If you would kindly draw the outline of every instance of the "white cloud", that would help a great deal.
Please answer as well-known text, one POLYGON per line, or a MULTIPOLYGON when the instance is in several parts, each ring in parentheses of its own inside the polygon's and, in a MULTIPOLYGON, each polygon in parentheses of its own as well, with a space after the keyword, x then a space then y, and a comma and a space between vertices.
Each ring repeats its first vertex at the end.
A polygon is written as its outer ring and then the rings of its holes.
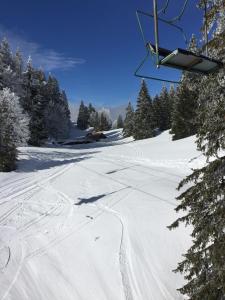
POLYGON ((50 71, 58 69, 62 69, 66 70, 70 69, 74 67, 78 64, 82 64, 85 63, 85 60, 81 58, 77 58, 69 57, 63 54, 51 49, 47 49, 36 43, 29 41, 25 38, 24 38, 22 34, 15 33, 14 31, 5 29, 4 27, 0 25, 0 38, 6 37, 8 40, 14 52, 18 47, 23 54, 25 60, 31 55, 33 63, 36 67, 41 67, 46 71, 50 71))

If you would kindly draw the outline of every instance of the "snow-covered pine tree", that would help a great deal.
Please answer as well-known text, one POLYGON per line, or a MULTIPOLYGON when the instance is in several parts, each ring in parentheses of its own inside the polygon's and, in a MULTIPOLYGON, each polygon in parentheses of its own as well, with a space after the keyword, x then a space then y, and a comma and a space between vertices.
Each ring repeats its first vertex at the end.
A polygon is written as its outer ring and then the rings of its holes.
MULTIPOLYGON (((175 211, 185 211, 186 215, 177 219, 169 228, 175 228, 182 222, 193 225, 192 238, 193 244, 184 256, 184 260, 177 267, 177 272, 185 273, 185 277, 187 282, 180 290, 181 293, 187 295, 190 300, 225 300, 225 158, 224 154, 225 146, 225 124, 224 120, 225 112, 225 68, 222 68, 219 72, 204 78, 201 85, 200 101, 200 128, 198 129, 197 140, 198 149, 202 152, 206 159, 207 164, 203 168, 192 171, 194 172, 179 184, 179 189, 184 187, 189 182, 189 187, 177 198, 180 202, 175 211)), ((208 16, 209 28, 215 28, 214 39, 209 44, 209 53, 225 62, 225 41, 224 37, 225 29, 225 1, 216 0, 214 1, 208 1, 208 16)))
POLYGON ((124 127, 124 123, 123 119, 121 115, 119 115, 117 119, 117 129, 123 128, 124 127))
POLYGON ((22 55, 18 49, 14 56, 12 53, 9 44, 5 38, 0 45, 0 89, 7 87, 19 97, 19 100, 24 112, 28 114, 30 121, 29 128, 31 129, 30 138, 30 142, 35 145, 40 145, 41 141, 45 137, 50 136, 67 137, 69 132, 70 118, 70 113, 68 107, 68 102, 65 93, 60 91, 57 80, 50 75, 47 82, 43 70, 38 70, 33 67, 31 58, 29 57, 25 71, 23 73, 23 62, 22 55))
POLYGON ((153 112, 152 100, 149 94, 145 81, 143 79, 141 86, 137 101, 137 108, 135 112, 133 137, 137 140, 142 139, 149 138, 154 136, 154 130, 155 126, 153 112))
POLYGON ((14 65, 13 58, 9 44, 7 40, 8 39, 3 39, 0 45, 0 88, 2 89, 6 87, 10 88, 11 91, 16 91, 18 82, 17 81, 17 75, 14 69, 13 70, 14 65))
POLYGON ((51 75, 48 76, 47 82, 44 86, 44 94, 47 101, 47 107, 45 117, 46 126, 48 133, 48 137, 57 139, 66 138, 69 133, 70 115, 67 98, 65 92, 60 92, 59 84, 56 78, 51 75))
POLYGON ((82 130, 84 130, 88 128, 89 122, 89 114, 88 107, 85 106, 83 101, 82 100, 79 108, 79 111, 77 121, 77 127, 82 130))
POLYGON ((7 67, 10 66, 12 69, 13 64, 13 60, 12 53, 10 47, 10 46, 7 39, 5 38, 3 38, 2 42, 1 40, 0 49, 0 60, 3 65, 7 67))
POLYGON ((13 57, 13 68, 15 71, 17 75, 17 76, 21 77, 23 70, 23 61, 22 54, 19 49, 17 49, 15 55, 13 57))
POLYGON ((13 65, 12 69, 15 75, 14 76, 13 88, 10 89, 16 93, 16 94, 20 99, 21 100, 24 96, 25 93, 23 83, 23 62, 22 53, 21 53, 18 48, 14 56, 13 57, 13 65))
POLYGON ((16 148, 18 145, 22 145, 27 141, 29 136, 28 123, 28 117, 23 113, 19 103, 18 97, 7 88, 0 91, 0 171, 7 172, 16 169, 16 164, 17 152, 16 148))
POLYGON ((40 146, 43 142, 48 136, 47 123, 45 117, 47 113, 48 104, 46 95, 45 91, 46 83, 45 73, 41 70, 37 70, 33 68, 31 58, 29 58, 27 64, 26 70, 23 75, 23 88, 24 90, 23 97, 21 97, 21 104, 25 112, 27 112, 30 118, 29 127, 30 131, 30 135, 29 144, 36 146, 40 146))
POLYGON ((131 102, 129 102, 127 107, 126 110, 126 116, 124 121, 123 134, 124 137, 129 137, 133 135, 134 129, 134 110, 131 104, 131 102))
POLYGON ((27 62, 25 70, 23 73, 22 78, 23 82, 22 83, 24 92, 23 97, 20 98, 20 102, 23 109, 30 117, 31 115, 31 114, 33 106, 33 79, 35 70, 34 69, 32 65, 32 61, 31 57, 29 57, 27 62))

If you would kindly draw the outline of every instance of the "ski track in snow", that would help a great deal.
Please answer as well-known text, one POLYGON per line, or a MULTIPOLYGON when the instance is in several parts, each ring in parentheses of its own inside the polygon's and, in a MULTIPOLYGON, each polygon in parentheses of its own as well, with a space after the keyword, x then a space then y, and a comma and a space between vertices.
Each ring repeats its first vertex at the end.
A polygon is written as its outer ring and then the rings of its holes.
POLYGON ((1 271, 6 268, 10 260, 11 254, 11 250, 9 246, 2 246, 4 247, 0 248, 0 271, 1 271))
POLYGON ((4 296, 0 299, 2 300, 7 299, 5 298, 9 295, 10 291, 16 282, 19 275, 23 266, 25 256, 25 252, 23 248, 23 246, 21 246, 22 253, 21 255, 21 259, 19 263, 18 267, 15 273, 14 277, 8 287, 3 295, 4 296))
MULTIPOLYGON (((73 212, 73 207, 70 199, 63 193, 58 191, 52 187, 48 187, 49 183, 54 181, 60 176, 61 176, 72 167, 72 163, 71 165, 61 168, 53 173, 49 177, 48 175, 43 179, 38 182, 38 178, 37 177, 30 182, 30 186, 23 188, 23 186, 20 186, 20 191, 11 197, 13 200, 22 195, 25 195, 31 191, 35 192, 16 204, 4 214, 0 216, 0 224, 5 220, 13 213, 24 205, 24 200, 28 201, 32 197, 34 193, 36 194, 42 190, 46 190, 52 192, 52 191, 67 203, 67 207, 69 203, 70 208, 65 220, 61 226, 63 226, 67 219, 71 217, 73 212)), ((43 213, 40 217, 35 218, 30 221, 26 223, 20 228, 18 228, 18 232, 22 233, 27 231, 31 227, 37 224, 48 216, 56 212, 60 205, 56 205, 51 208, 43 213)), ((14 285, 18 277, 23 265, 24 261, 26 257, 25 252, 23 245, 22 246, 22 257, 15 275, 6 291, 1 300, 4 300, 8 296, 10 291, 14 285)), ((11 255, 11 250, 9 246, 7 246, 9 253, 7 262, 4 267, 5 269, 10 261, 11 255)), ((63 207, 59 212, 59 214, 63 212, 63 207)), ((12 185, 8 184, 9 188, 12 185)), ((27 186, 27 183, 24 185, 27 186)))
MULTIPOLYGON (((7 178, 0 185, 0 225, 1 229, 7 231, 6 223, 13 224, 15 232, 0 244, 0 272, 6 272, 10 268, 14 268, 14 275, 9 276, 5 290, 1 291, 2 300, 11 299, 16 285, 24 264, 36 257, 46 254, 52 248, 57 251, 56 245, 61 244, 63 248, 63 242, 76 234, 80 234, 94 232, 96 236, 91 237, 94 241, 94 245, 101 245, 102 237, 99 242, 93 238, 101 233, 94 230, 101 230, 99 225, 108 225, 97 221, 102 215, 109 214, 117 220, 121 226, 121 233, 118 225, 118 248, 113 251, 118 262, 117 272, 119 285, 121 281, 121 295, 115 291, 115 295, 120 295, 126 300, 146 300, 146 294, 150 300, 155 294, 148 290, 143 291, 143 286, 149 283, 141 282, 147 280, 145 276, 149 276, 152 286, 156 286, 161 299, 183 299, 173 297, 173 292, 167 285, 167 279, 160 280, 161 268, 160 260, 148 267, 148 258, 143 256, 143 270, 139 269, 140 257, 148 252, 146 244, 150 241, 144 237, 136 239, 131 231, 133 227, 132 220, 133 216, 142 216, 142 214, 132 214, 136 201, 136 197, 141 199, 139 210, 152 205, 157 208, 163 208, 162 216, 176 207, 176 203, 167 198, 167 194, 157 193, 156 189, 151 190, 147 185, 148 180, 153 180, 152 185, 156 181, 159 187, 161 178, 168 189, 178 184, 182 177, 180 173, 175 171, 185 160, 180 159, 173 170, 173 160, 151 160, 142 149, 144 144, 139 147, 137 142, 133 144, 119 143, 109 150, 111 146, 93 156, 89 164, 84 161, 73 162, 50 169, 41 168, 27 176, 22 172, 7 178), (61 186, 53 183, 58 179, 61 184, 70 175, 84 174, 79 180, 78 191, 75 184, 69 189, 70 193, 67 194, 67 188, 63 191, 61 186), (82 208, 74 206, 78 196, 83 201, 82 208), (26 244, 29 238, 35 238, 35 246, 26 244), (112 151, 114 147, 128 152, 128 156, 121 154, 121 150, 112 151), (76 191, 76 198, 72 200, 71 191, 76 191), (135 252, 138 248, 145 250, 141 254, 135 252), (141 181, 142 173, 145 179, 141 181), (127 203, 128 209, 123 209, 127 203), (91 198, 97 198, 94 202, 91 198), (67 174, 70 169, 72 173, 67 174), (114 176, 116 172, 119 176, 114 176), (122 203, 126 200, 126 204, 122 203)), ((68 278, 68 286, 75 290, 81 299, 87 299, 79 288, 79 284, 73 287, 68 278)), ((156 237, 155 228, 145 232, 141 226, 145 225, 146 219, 139 223, 141 233, 150 232, 156 237)), ((44 259, 49 259, 50 265, 52 257, 51 253, 44 259)), ((107 292, 107 284, 101 288, 107 292)), ((38 267, 38 258, 33 264, 38 267)), ((79 150, 75 148, 75 156, 79 150)), ((155 258, 154 250, 151 255, 155 258)), ((54 296, 48 299, 55 300, 54 296)), ((109 222, 109 227, 113 225, 109 222)), ((90 261, 90 266, 94 263, 90 261)), ((100 279, 103 274, 99 274, 100 279)), ((51 291, 52 296, 55 291, 51 291)), ((163 233, 160 238, 164 237, 163 233)), ((53 266, 57 268, 61 266, 53 266)))
MULTIPOLYGON (((122 218, 118 212, 106 206, 99 205, 95 205, 99 208, 105 212, 112 214, 112 215, 118 219, 121 225, 121 239, 120 243, 119 256, 120 270, 122 282, 125 298, 127 300, 134 300, 133 296, 131 280, 130 281, 129 273, 128 269, 130 268, 130 263, 128 262, 127 255, 128 248, 127 244, 125 240, 125 234, 126 230, 125 229, 125 224, 122 218)), ((135 282, 136 282, 135 278, 132 278, 134 283, 135 282)), ((127 233, 126 234, 126 238, 128 238, 127 233)))
MULTIPOLYGON (((76 227, 68 232, 62 234, 57 236, 53 239, 51 239, 47 245, 48 246, 41 247, 28 254, 25 259, 30 259, 36 257, 36 256, 40 256, 44 254, 50 249, 61 243, 65 240, 69 238, 71 235, 76 234, 95 221, 105 213, 102 209, 99 209, 98 206, 91 204, 87 204, 90 206, 98 208, 98 211, 96 213, 92 213, 91 216, 93 219, 86 221, 82 221, 76 224, 76 227)), ((117 201, 112 202, 111 206, 109 207, 112 207, 127 197, 131 191, 128 191, 127 194, 122 196, 123 197, 118 197, 117 201)), ((121 190, 115 191, 116 193, 121 191, 125 189, 123 187, 121 190)), ((74 212, 73 210, 73 214, 74 216, 74 212)), ((105 198, 108 196, 104 197, 105 198)))

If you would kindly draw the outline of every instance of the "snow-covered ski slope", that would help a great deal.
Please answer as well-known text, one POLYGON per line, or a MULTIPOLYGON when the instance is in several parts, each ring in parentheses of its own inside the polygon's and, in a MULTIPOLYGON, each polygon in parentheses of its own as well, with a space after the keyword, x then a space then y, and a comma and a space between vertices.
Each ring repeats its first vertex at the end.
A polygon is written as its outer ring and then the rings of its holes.
POLYGON ((134 142, 130 139, 122 139, 119 131, 112 131, 108 133, 108 139, 99 143, 71 147, 39 148, 21 148, 18 171, 6 174, 0 173, 0 299, 25 300, 168 300, 184 299, 175 289, 183 284, 182 276, 172 272, 184 252, 190 244, 189 229, 183 227, 171 232, 166 227, 178 217, 174 210, 176 203, 175 197, 178 193, 176 188, 181 179, 190 172, 190 168, 201 162, 201 156, 189 164, 190 159, 199 155, 193 137, 173 142, 167 131, 155 138, 134 142))

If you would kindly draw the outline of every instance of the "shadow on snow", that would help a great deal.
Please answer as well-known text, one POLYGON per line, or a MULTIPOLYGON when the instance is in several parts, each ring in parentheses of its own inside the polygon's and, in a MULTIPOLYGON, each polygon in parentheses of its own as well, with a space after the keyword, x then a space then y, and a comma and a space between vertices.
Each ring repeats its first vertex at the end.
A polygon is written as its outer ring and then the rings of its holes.
POLYGON ((102 195, 95 196, 88 198, 78 198, 80 201, 76 203, 75 204, 75 205, 79 205, 91 203, 95 202, 102 198, 106 196, 108 194, 100 194, 102 195))
POLYGON ((66 164, 77 163, 84 160, 92 158, 92 154, 98 153, 98 151, 87 152, 77 153, 68 153, 55 151, 47 153, 36 151, 29 151, 29 152, 25 154, 29 156, 26 158, 21 158, 18 162, 18 168, 15 172, 31 172, 48 169, 55 167, 66 165, 66 164))
POLYGON ((94 196, 87 198, 78 198, 80 201, 76 203, 73 204, 79 206, 81 206, 79 205, 91 203, 98 201, 100 199, 105 197, 119 192, 126 189, 130 188, 130 186, 125 186, 127 187, 124 187, 120 189, 106 194, 102 194, 95 196, 94 196))

